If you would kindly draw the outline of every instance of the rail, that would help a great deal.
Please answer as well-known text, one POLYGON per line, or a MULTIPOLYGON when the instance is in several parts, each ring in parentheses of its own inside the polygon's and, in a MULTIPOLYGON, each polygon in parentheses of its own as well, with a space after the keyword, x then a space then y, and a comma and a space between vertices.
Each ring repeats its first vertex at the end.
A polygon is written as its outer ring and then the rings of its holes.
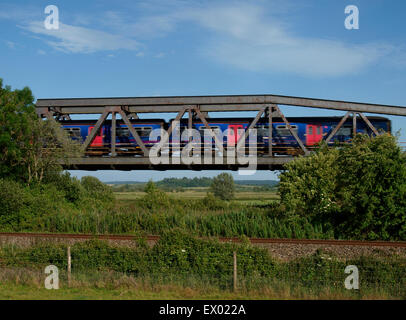
MULTIPOLYGON (((289 244, 312 245, 323 245, 346 246, 358 246, 381 247, 397 247, 406 248, 406 241, 374 241, 352 240, 340 240, 318 239, 285 239, 271 238, 273 239, 265 238, 249 238, 249 241, 253 244, 289 244)), ((87 234, 75 234, 53 233, 0 233, 0 238, 26 238, 49 239, 85 240, 97 239, 102 240, 127 241, 132 241, 138 239, 145 239, 146 241, 155 242, 161 238, 156 235, 150 235, 143 237, 132 235, 109 235, 101 234, 97 235, 87 234)), ((241 238, 233 237, 215 237, 221 242, 228 242, 235 243, 242 242, 241 238)), ((211 239, 205 237, 204 239, 211 239)))

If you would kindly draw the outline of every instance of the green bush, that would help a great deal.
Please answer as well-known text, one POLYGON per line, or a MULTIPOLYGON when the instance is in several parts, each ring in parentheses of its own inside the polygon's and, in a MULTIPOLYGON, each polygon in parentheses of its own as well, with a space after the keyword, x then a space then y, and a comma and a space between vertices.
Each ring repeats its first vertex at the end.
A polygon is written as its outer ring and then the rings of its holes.
POLYGON ((359 239, 406 240, 406 158, 393 136, 384 134, 373 138, 363 135, 357 135, 351 145, 346 145, 340 149, 323 146, 311 156, 298 158, 287 165, 287 170, 281 174, 279 190, 282 204, 286 207, 286 215, 292 220, 302 217, 308 218, 312 224, 320 224, 327 230, 333 230, 336 237, 355 238, 359 239))
POLYGON ((13 215, 19 212, 29 200, 29 195, 24 187, 19 183, 11 180, 5 179, 0 179, 0 215, 1 217, 13 215))
POLYGON ((114 200, 114 195, 111 187, 103 183, 98 179, 95 177, 89 176, 85 176, 81 178, 81 183, 84 188, 87 192, 90 197, 107 202, 113 202, 114 200))
POLYGON ((227 173, 222 173, 215 177, 214 177, 212 182, 210 186, 210 190, 213 194, 216 197, 222 200, 228 201, 234 198, 235 190, 235 186, 233 178, 231 174, 227 173))
POLYGON ((48 184, 53 185, 64 194, 65 199, 69 202, 75 203, 79 203, 85 195, 85 189, 77 178, 71 176, 69 172, 61 173, 57 172, 47 176, 44 181, 44 184, 48 184))

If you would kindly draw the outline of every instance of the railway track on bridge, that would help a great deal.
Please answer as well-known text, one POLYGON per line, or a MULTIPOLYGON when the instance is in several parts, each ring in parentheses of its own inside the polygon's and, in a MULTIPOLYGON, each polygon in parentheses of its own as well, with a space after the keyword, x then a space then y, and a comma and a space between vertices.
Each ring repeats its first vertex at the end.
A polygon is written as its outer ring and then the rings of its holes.
MULTIPOLYGON (((271 238, 273 239, 265 238, 249 238, 250 242, 255 245, 277 244, 308 245, 344 246, 355 246, 378 247, 406 248, 406 242, 382 241, 371 241, 349 240, 336 240, 314 239, 285 239, 271 238)), ((75 234, 53 233, 0 233, 0 239, 9 238, 24 238, 47 239, 84 240, 89 240, 93 239, 121 241, 133 241, 142 237, 131 235, 111 235, 101 234, 97 235, 89 234, 75 234)), ((221 242, 227 243, 236 243, 243 241, 239 238, 215 237, 221 242)), ((151 242, 157 242, 160 237, 155 235, 151 235, 143 237, 145 240, 151 242)), ((202 238, 206 240, 210 238, 202 238)))

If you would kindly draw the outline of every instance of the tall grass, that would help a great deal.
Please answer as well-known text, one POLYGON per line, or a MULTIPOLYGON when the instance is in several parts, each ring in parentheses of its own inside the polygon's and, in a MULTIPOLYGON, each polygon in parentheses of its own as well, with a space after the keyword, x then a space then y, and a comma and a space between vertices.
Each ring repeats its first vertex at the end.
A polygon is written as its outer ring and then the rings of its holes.
POLYGON ((170 196, 158 190, 157 194, 148 194, 136 200, 119 202, 114 206, 109 205, 104 207, 101 201, 98 206, 94 205, 76 208, 72 206, 61 206, 60 211, 54 210, 47 212, 42 211, 36 215, 32 215, 22 221, 15 221, 0 226, 0 231, 85 233, 98 234, 161 234, 169 230, 180 229, 201 236, 212 236, 235 237, 243 236, 263 238, 334 238, 333 232, 327 232, 319 226, 310 224, 303 219, 299 221, 289 221, 283 218, 277 202, 272 201, 256 203, 234 202, 225 202, 210 196, 200 199, 182 199, 170 196))

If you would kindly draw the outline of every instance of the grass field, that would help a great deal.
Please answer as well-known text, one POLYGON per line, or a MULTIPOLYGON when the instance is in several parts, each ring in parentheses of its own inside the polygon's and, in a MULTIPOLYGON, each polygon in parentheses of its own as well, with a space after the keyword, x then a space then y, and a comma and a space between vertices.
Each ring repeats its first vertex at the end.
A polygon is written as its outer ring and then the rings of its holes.
POLYGON ((91 287, 61 288, 58 290, 48 290, 43 287, 37 287, 28 285, 10 284, 2 284, 0 287, 0 299, 5 300, 111 300, 173 300, 180 299, 185 300, 189 299, 198 300, 244 300, 248 299, 252 300, 297 299, 365 299, 379 299, 394 298, 377 293, 370 293, 362 295, 352 292, 335 292, 328 288, 325 288, 317 293, 303 290, 292 290, 285 287, 251 292, 248 294, 244 292, 241 293, 228 291, 223 291, 216 289, 205 290, 200 290, 171 285, 157 287, 153 289, 141 288, 115 288, 117 289, 91 287))
MULTIPOLYGON (((264 191, 257 192, 252 190, 247 191, 237 191, 235 195, 235 199, 232 201, 239 203, 247 201, 258 201, 279 200, 279 196, 276 192, 264 191)), ((185 200, 194 199, 203 199, 207 194, 208 188, 190 188, 186 191, 178 192, 167 192, 167 194, 177 198, 185 200)), ((121 201, 136 200, 146 195, 146 192, 135 191, 133 192, 115 192, 116 200, 121 201)))

